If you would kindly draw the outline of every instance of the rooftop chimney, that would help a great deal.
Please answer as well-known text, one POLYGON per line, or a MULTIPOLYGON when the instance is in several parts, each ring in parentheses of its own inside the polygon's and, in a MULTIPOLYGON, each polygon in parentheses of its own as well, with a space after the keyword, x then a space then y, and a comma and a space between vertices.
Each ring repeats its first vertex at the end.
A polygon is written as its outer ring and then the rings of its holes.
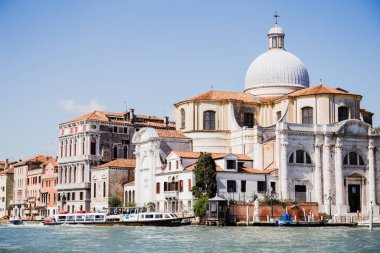
POLYGON ((5 163, 5 167, 3 168, 7 168, 9 165, 9 160, 10 159, 6 158, 5 163))
POLYGON ((169 117, 167 116, 165 116, 164 120, 165 126, 168 126, 169 122, 169 117))
POLYGON ((132 124, 134 121, 135 116, 134 113, 134 109, 131 108, 129 111, 129 119, 131 122, 132 124))

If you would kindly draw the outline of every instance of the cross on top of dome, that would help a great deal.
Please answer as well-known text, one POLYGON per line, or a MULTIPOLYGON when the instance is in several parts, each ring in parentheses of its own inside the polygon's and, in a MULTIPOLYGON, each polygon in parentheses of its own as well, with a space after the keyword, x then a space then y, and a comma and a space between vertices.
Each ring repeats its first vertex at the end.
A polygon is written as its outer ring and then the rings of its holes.
POLYGON ((275 24, 277 25, 279 23, 277 22, 279 17, 281 17, 277 14, 277 10, 273 16, 275 19, 275 24))

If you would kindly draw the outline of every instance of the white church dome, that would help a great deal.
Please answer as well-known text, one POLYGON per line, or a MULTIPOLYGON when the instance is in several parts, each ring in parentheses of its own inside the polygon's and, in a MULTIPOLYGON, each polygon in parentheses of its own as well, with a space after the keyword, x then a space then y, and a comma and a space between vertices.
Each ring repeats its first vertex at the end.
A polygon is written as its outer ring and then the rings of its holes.
POLYGON ((247 71, 245 79, 245 91, 256 96, 271 96, 287 94, 296 90, 309 87, 309 76, 307 70, 300 59, 294 55, 288 52, 284 48, 284 39, 285 35, 281 27, 276 24, 271 28, 268 34, 269 42, 269 50, 258 57, 252 62, 247 71))

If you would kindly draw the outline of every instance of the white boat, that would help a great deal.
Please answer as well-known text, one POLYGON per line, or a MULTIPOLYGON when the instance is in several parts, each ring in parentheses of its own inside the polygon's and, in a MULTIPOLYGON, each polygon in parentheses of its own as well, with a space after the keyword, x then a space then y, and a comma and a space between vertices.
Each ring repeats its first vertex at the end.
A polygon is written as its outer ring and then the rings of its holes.
POLYGON ((14 217, 10 217, 8 221, 8 223, 15 225, 19 225, 23 224, 23 220, 19 217, 18 218, 14 217))
MULTIPOLYGON (((373 219, 372 226, 375 227, 380 227, 380 216, 376 216, 378 217, 373 217, 373 219)), ((370 219, 366 219, 368 220, 363 220, 365 221, 358 222, 358 226, 360 226, 369 227, 370 221, 370 219)))
POLYGON ((105 213, 96 212, 98 213, 83 212, 75 213, 61 213, 54 216, 54 219, 50 220, 49 219, 44 221, 44 225, 57 225, 66 224, 70 225, 79 224, 89 225, 108 226, 118 225, 123 226, 175 226, 190 225, 193 217, 179 218, 176 214, 170 213, 146 212, 146 208, 119 208, 118 210, 105 213))
POLYGON ((122 222, 123 222, 128 226, 175 226, 190 225, 193 217, 178 217, 176 214, 172 213, 149 212, 143 212, 145 213, 125 214, 122 218, 122 222))

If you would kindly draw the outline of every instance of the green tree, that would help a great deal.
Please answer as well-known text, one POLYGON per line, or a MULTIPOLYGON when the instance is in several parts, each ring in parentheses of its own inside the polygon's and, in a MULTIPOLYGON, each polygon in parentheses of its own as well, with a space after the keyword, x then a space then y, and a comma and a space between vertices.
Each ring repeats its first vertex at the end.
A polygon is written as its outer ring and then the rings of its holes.
POLYGON ((115 196, 111 196, 109 199, 108 204, 110 208, 118 207, 120 206, 122 202, 119 197, 115 196))
POLYGON ((208 198, 214 197, 216 193, 217 189, 216 174, 216 165, 210 153, 205 152, 200 154, 195 165, 195 171, 194 169, 195 177, 195 185, 192 189, 192 192, 195 197, 200 198, 201 196, 205 196, 208 198))
POLYGON ((202 196, 196 200, 194 204, 193 211, 194 209, 194 214, 196 217, 200 217, 202 219, 206 214, 206 206, 207 198, 206 196, 202 196))

